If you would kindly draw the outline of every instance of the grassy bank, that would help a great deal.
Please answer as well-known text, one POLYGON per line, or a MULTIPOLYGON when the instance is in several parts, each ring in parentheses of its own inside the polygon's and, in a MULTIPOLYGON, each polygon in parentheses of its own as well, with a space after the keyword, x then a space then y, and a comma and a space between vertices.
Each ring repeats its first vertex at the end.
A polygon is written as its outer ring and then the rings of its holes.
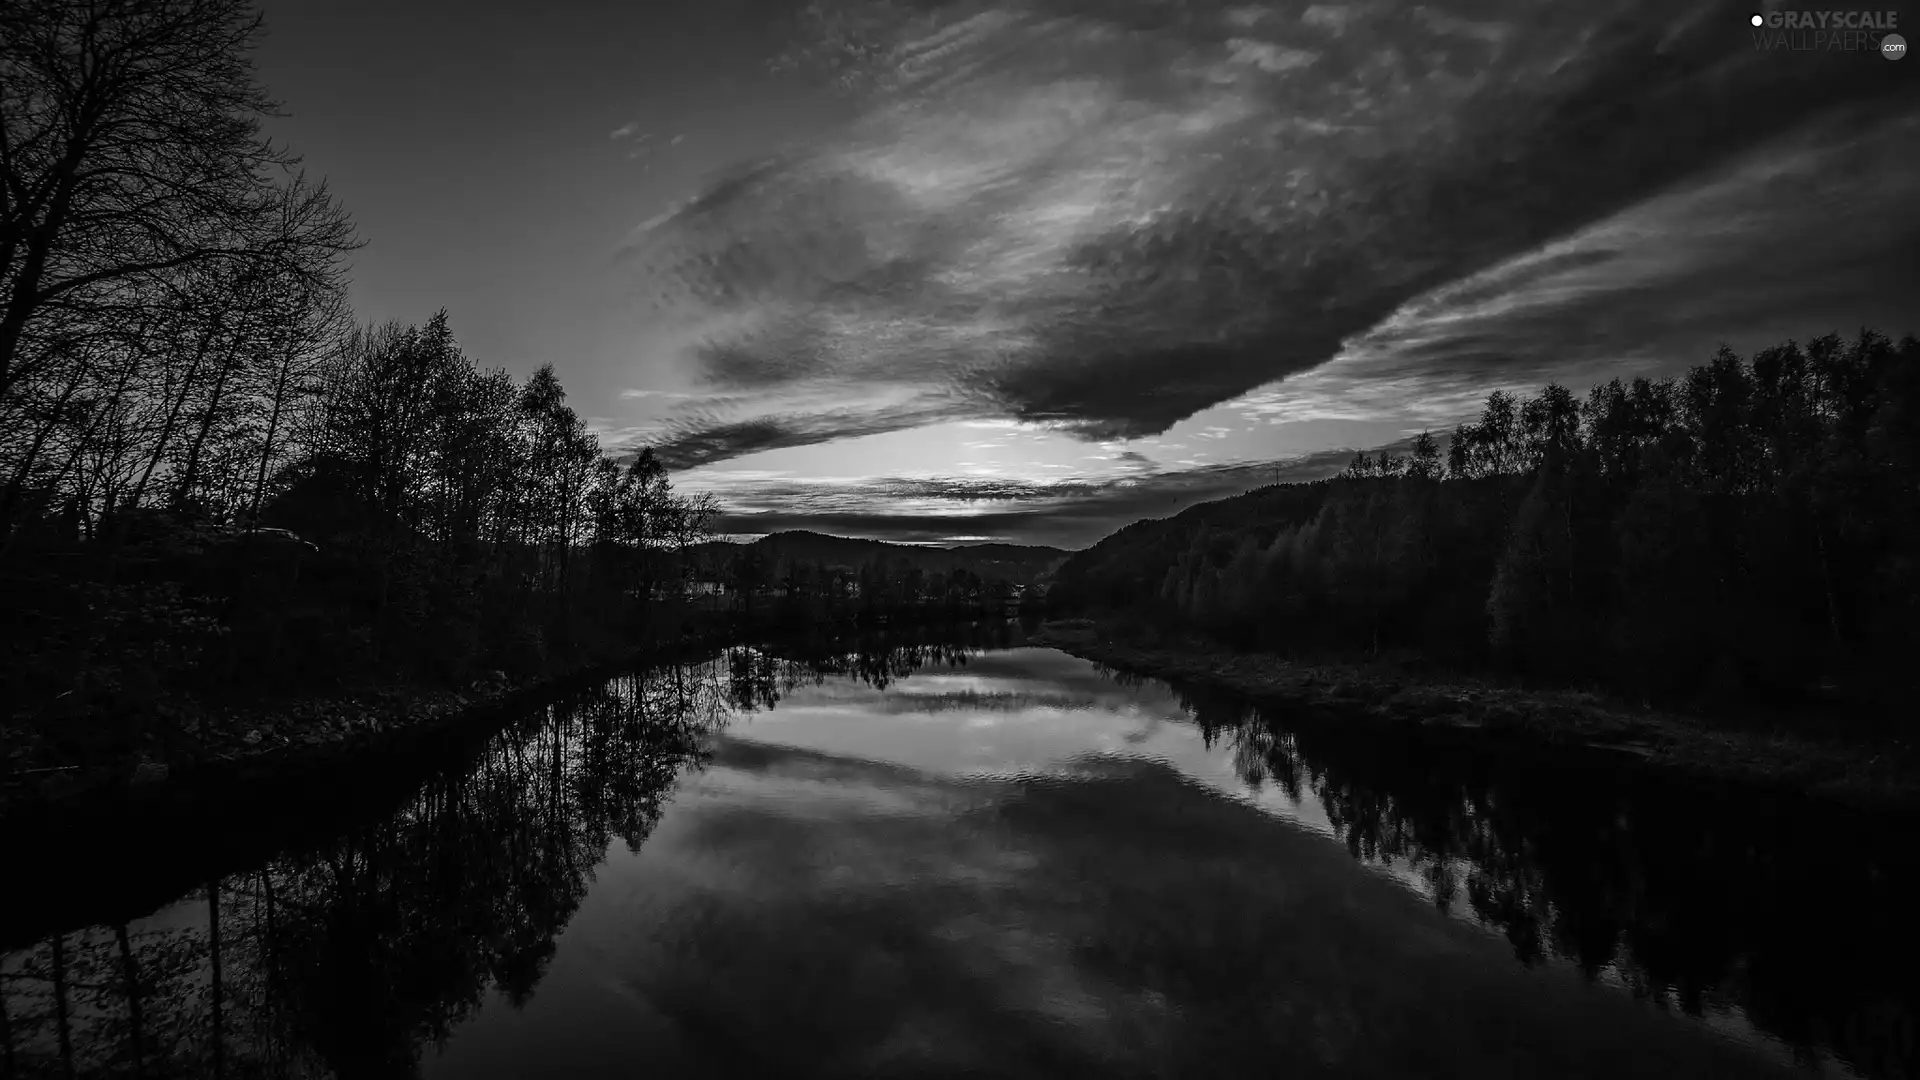
POLYGON ((1266 654, 1240 653, 1194 637, 1165 635, 1086 618, 1049 621, 1029 641, 1129 672, 1233 692, 1265 705, 1323 714, 1344 723, 1371 723, 1418 733, 1605 752, 1630 765, 1784 789, 1864 808, 1920 808, 1920 766, 1908 744, 1863 745, 1791 732, 1779 726, 1740 728, 1677 714, 1635 707, 1591 693, 1531 688, 1493 680, 1441 674, 1393 663, 1297 662, 1266 654))

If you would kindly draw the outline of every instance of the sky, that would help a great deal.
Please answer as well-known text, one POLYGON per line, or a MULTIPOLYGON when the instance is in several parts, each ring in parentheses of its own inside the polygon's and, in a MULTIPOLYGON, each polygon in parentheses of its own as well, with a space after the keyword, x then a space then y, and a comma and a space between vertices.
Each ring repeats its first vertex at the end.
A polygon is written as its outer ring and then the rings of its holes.
MULTIPOLYGON (((736 536, 796 528, 921 543, 997 540, 1081 547, 1128 522, 1277 481, 1329 476, 1359 449, 1393 446, 1471 418, 1488 393, 1677 373, 1713 354, 1871 326, 1895 336, 1920 329, 1920 64, 1803 31, 1759 45, 1746 8, 1697 0, 1216 3, 1209 0, 713 0, 629 4, 268 0, 258 70, 286 112, 271 125, 341 197, 369 242, 355 257, 353 300, 362 319, 420 321, 442 306, 470 356, 521 375, 549 361, 610 451, 653 446, 682 490, 714 492, 736 536)), ((1880 6, 1911 36, 1920 8, 1880 6)))

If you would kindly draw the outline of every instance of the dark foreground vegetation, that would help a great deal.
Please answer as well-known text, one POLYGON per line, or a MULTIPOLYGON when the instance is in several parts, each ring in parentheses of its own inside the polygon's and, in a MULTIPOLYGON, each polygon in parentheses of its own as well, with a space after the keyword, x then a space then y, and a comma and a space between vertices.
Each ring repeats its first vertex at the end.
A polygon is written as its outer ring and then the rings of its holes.
POLYGON ((1496 392, 1478 422, 1460 427, 1446 445, 1424 435, 1405 458, 1361 455, 1339 479, 1269 488, 1126 528, 1063 564, 1052 597, 1060 607, 1201 638, 1208 646, 1300 660, 1392 659, 1441 680, 1464 673, 1495 675, 1531 686, 1595 690, 1612 699, 1705 715, 1723 728, 1842 739, 1903 760, 1910 732, 1899 720, 1915 690, 1916 601, 1920 601, 1920 344, 1865 332, 1851 341, 1832 336, 1769 348, 1746 360, 1725 350, 1679 379, 1599 385, 1582 400, 1558 385, 1524 401, 1496 392))

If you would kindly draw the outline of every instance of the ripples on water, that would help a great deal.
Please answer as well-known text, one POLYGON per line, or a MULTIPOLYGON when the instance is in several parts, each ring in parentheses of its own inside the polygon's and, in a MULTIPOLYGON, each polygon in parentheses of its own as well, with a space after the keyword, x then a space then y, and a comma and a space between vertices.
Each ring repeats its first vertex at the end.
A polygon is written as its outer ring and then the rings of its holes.
POLYGON ((1760 1075, 1801 1072, 1895 1078, 1914 1074, 1910 865, 1878 822, 1586 769, 1388 740, 1109 672, 1048 649, 978 649, 959 641, 792 654, 736 649, 711 662, 647 670, 553 702, 456 757, 398 802, 307 827, 270 857, 175 867, 183 895, 155 911, 135 887, 74 899, 114 920, 78 928, 7 927, 0 977, 4 1075, 458 1076, 731 1075, 1760 1075))

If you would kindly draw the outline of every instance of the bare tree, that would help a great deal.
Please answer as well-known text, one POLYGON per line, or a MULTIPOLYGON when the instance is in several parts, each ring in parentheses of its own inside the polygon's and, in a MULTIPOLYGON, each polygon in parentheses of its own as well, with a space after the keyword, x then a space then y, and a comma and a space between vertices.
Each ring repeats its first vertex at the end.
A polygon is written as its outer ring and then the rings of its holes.
POLYGON ((0 396, 29 373, 21 355, 34 321, 53 310, 113 301, 116 291, 145 274, 243 254, 234 242, 246 225, 271 213, 272 203, 262 197, 265 170, 294 160, 259 136, 259 120, 273 105, 254 81, 248 54, 259 20, 241 0, 19 0, 0 10, 0 168, 6 179, 0 210, 0 396))

